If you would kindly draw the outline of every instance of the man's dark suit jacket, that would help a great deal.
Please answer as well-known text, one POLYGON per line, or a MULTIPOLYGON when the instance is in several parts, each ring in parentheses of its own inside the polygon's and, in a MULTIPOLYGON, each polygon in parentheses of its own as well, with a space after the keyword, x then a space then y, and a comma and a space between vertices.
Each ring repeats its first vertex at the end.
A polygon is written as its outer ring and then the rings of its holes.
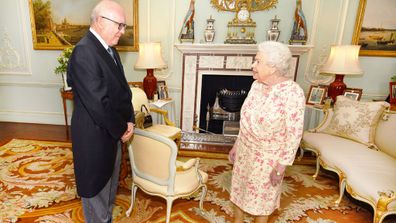
POLYGON ((72 146, 73 151, 74 167, 78 194, 82 197, 90 198, 98 194, 110 178, 113 171, 117 149, 117 144, 121 137, 127 129, 127 122, 135 122, 131 99, 132 95, 124 74, 123 68, 118 53, 114 50, 115 55, 118 66, 115 64, 113 59, 96 37, 89 30, 87 35, 81 39, 74 49, 71 57, 69 61, 68 72, 68 82, 72 87, 74 95, 74 107, 71 124, 72 146))

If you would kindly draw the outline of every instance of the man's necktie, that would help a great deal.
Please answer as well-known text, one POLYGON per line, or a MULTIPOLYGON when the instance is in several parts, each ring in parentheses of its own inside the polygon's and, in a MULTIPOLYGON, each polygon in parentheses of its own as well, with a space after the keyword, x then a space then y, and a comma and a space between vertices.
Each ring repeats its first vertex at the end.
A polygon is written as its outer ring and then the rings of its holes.
POLYGON ((109 47, 108 46, 107 51, 111 56, 116 64, 117 66, 117 63, 113 52, 111 48, 109 47))

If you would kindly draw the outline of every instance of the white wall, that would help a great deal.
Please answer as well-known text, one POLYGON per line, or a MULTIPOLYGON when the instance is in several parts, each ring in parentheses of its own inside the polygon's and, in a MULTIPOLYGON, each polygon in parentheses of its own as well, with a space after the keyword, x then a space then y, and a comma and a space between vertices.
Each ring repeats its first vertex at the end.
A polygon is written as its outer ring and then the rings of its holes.
MULTIPOLYGON (((56 59, 61 51, 39 50, 33 50, 28 2, 24 0, 2 0, 0 10, 0 121, 63 124, 63 110, 58 89, 62 86, 60 77, 52 72, 57 65, 56 59), (12 62, 4 61, 4 55, 18 55, 12 62)), ((306 91, 309 87, 310 83, 318 78, 312 75, 314 65, 320 63, 327 55, 331 44, 351 44, 359 0, 303 0, 303 10, 308 23, 309 41, 315 48, 300 58, 299 71, 297 80, 306 91)), ((179 118, 181 86, 181 54, 173 46, 177 39, 184 17, 188 9, 190 0, 139 0, 139 41, 160 41, 163 48, 163 57, 170 67, 166 70, 154 72, 159 79, 165 79, 170 89, 170 94, 176 101, 177 116, 179 118)), ((391 57, 360 57, 360 61, 365 72, 363 76, 351 78, 345 77, 345 82, 350 87, 363 88, 365 98, 384 98, 388 93, 388 84, 390 76, 396 74, 396 59, 391 57)), ((257 24, 256 33, 256 40, 260 42, 266 39, 266 32, 270 27, 270 21, 276 14, 281 20, 279 26, 281 32, 280 41, 287 42, 289 38, 293 22, 293 15, 295 7, 295 1, 291 0, 279 1, 276 7, 267 11, 253 12, 252 17, 257 24)), ((202 42, 206 21, 211 15, 216 20, 214 24, 216 31, 215 43, 223 43, 227 29, 227 22, 233 18, 234 13, 218 11, 210 5, 210 0, 196 0, 195 29, 196 43, 202 42)), ((137 58, 137 52, 120 52, 128 81, 142 81, 146 71, 133 70, 133 66, 137 58)), ((69 117, 71 113, 71 103, 69 102, 69 117)), ((323 79, 328 82, 331 78, 323 79)))

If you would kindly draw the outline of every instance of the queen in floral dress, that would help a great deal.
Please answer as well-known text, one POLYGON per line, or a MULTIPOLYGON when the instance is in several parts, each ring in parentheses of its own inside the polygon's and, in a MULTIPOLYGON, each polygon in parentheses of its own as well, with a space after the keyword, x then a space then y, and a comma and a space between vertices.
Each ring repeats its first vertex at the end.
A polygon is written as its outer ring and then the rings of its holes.
POLYGON ((240 130, 238 137, 230 154, 230 159, 234 164, 232 175, 232 182, 230 198, 235 205, 234 222, 243 222, 244 213, 249 213, 255 217, 255 222, 267 222, 269 215, 279 207, 280 201, 281 185, 286 166, 292 164, 302 136, 305 101, 304 92, 297 83, 287 77, 289 73, 291 60, 291 53, 287 46, 281 43, 268 41, 258 45, 258 52, 252 65, 254 81, 241 110, 240 130))

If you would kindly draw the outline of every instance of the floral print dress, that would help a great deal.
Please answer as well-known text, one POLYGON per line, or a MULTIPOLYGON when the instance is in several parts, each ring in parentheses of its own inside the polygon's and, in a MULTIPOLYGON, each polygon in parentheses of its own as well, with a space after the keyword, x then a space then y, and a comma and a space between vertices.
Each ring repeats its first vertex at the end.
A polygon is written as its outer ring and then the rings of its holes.
POLYGON ((287 80, 270 86, 255 81, 252 86, 241 110, 240 130, 236 144, 236 155, 232 175, 232 181, 230 197, 231 201, 245 212, 254 215, 270 215, 275 209, 279 208, 280 203, 281 183, 276 186, 272 186, 270 180, 270 174, 274 166, 278 163, 285 165, 290 165, 292 164, 302 136, 305 102, 304 92, 297 83, 291 80, 287 80))

